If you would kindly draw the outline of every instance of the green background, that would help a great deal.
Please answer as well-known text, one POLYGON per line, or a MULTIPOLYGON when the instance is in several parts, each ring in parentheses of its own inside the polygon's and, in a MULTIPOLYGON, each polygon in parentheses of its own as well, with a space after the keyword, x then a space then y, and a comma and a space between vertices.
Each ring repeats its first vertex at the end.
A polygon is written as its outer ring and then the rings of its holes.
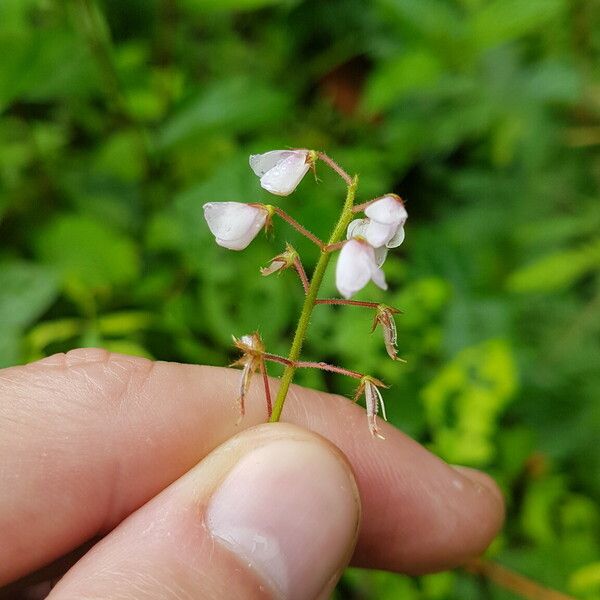
MULTIPOLYGON (((257 271, 290 240, 300 251, 307 269, 315 264, 315 250, 280 221, 272 239, 261 236, 242 254, 217 247, 201 216, 204 201, 272 202, 248 167, 248 155, 276 148, 303 147, 324 150, 361 178, 358 202, 392 190, 405 198, 409 215, 406 242, 386 260, 387 294, 370 285, 356 297, 398 306, 399 349, 406 366, 387 360, 380 333, 368 335, 372 314, 361 309, 317 307, 304 355, 373 374, 393 386, 385 393, 389 420, 448 460, 489 471, 505 490, 508 506, 507 527, 489 551, 490 557, 537 580, 587 600, 600 600, 600 209, 598 191, 600 176, 600 47, 599 2, 590 0, 107 0, 97 5, 90 0, 0 0, 0 366, 17 364, 86 344, 162 359, 223 365, 235 358, 230 337, 259 329, 271 352, 286 353, 303 295, 292 274, 261 279, 257 271)), ((339 585, 338 598, 479 599, 513 597, 487 583, 455 571, 416 579, 384 573, 349 570, 339 585)), ((309 175, 281 206, 324 238, 343 202, 343 185, 322 166, 318 186, 309 175)), ((341 378, 303 372, 301 383, 350 395, 353 385, 341 378)), ((323 294, 336 294, 330 271, 323 294)))

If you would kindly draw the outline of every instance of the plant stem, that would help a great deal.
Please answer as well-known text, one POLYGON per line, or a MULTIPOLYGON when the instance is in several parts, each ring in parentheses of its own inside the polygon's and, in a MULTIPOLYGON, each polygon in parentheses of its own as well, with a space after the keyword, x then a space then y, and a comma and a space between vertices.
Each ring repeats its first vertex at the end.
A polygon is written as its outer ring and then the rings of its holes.
POLYGON ((551 589, 544 587, 538 583, 511 570, 498 564, 482 558, 477 558, 469 561, 464 567, 466 571, 482 576, 505 589, 510 591, 528 600, 575 600, 573 597, 551 589))
POLYGON ((374 302, 360 301, 341 299, 316 299, 315 304, 352 306, 367 307, 365 308, 377 309, 380 305, 380 303, 374 302))
POLYGON ((311 241, 321 249, 323 249, 324 245, 322 241, 316 236, 309 231, 304 227, 297 221, 292 217, 280 208, 276 206, 269 205, 275 213, 289 224, 295 229, 302 235, 311 241))
POLYGON ((303 266, 298 256, 296 256, 294 262, 294 267, 301 281, 305 294, 308 294, 310 283, 307 276, 303 266))
POLYGON ((357 379, 362 379, 366 376, 362 373, 361 373, 323 362, 303 361, 299 361, 293 362, 284 357, 268 353, 263 353, 263 358, 265 361, 269 361, 285 365, 287 367, 294 367, 295 369, 304 368, 312 368, 330 372, 336 373, 357 379))
POLYGON ((334 171, 344 180, 348 187, 352 186, 354 181, 350 175, 336 162, 331 158, 323 152, 317 152, 317 157, 325 163, 334 171))
POLYGON ((364 374, 337 366, 322 362, 302 361, 298 361, 294 364, 296 368, 312 368, 339 374, 347 376, 353 378, 358 379, 362 379, 364 376, 364 374))
MULTIPOLYGON (((320 256, 313 273, 308 291, 300 315, 288 357, 290 363, 296 363, 299 359, 307 329, 310 323, 310 319, 325 272, 332 255, 322 249, 320 256)), ((338 221, 334 228, 328 241, 328 245, 338 242, 343 236, 353 216, 352 210, 358 181, 356 176, 348 184, 346 199, 338 221)), ((293 364, 286 366, 284 371, 279 389, 276 397, 270 422, 275 422, 279 421, 288 390, 297 369, 293 364)))
POLYGON ((265 394, 267 407, 267 412, 269 418, 272 413, 272 404, 270 388, 268 377, 268 375, 265 364, 261 360, 260 367, 261 375, 262 375, 265 394))

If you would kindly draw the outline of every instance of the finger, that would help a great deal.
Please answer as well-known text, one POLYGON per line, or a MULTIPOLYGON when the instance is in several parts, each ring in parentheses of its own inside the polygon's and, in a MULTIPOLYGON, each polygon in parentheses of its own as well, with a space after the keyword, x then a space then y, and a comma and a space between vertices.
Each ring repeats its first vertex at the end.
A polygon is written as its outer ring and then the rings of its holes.
MULTIPOLYGON (((8 369, 0 373, 0 583, 14 579, 61 555, 99 533, 106 532, 188 470, 215 447, 236 433, 238 372, 225 369, 153 362, 94 350, 81 350, 49 358, 29 366, 8 369)), ((363 410, 342 398, 292 386, 284 418, 318 432, 338 446, 349 459, 356 474, 364 511, 355 560, 359 564, 414 573, 454 565, 482 551, 501 525, 503 506, 498 490, 484 474, 456 472, 395 428, 384 426, 385 441, 370 437, 363 410)), ((266 418, 258 384, 249 399, 243 427, 263 422, 266 418)))
POLYGON ((67 573, 50 595, 53 600, 77 598, 159 598, 165 600, 187 598, 285 598, 290 600, 328 597, 352 553, 358 529, 360 508, 358 493, 350 467, 340 451, 321 437, 289 424, 260 425, 246 431, 224 443, 194 468, 131 516, 107 536, 67 573))

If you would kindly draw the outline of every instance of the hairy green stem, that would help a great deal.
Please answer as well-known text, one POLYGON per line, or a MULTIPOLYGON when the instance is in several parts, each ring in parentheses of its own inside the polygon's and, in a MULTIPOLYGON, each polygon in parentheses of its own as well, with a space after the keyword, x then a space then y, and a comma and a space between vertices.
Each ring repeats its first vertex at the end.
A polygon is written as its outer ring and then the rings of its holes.
MULTIPOLYGON (((331 258, 331 253, 322 248, 320 256, 313 273, 298 322, 288 358, 291 363, 296 363, 299 359, 303 344, 310 321, 311 316, 325 272, 331 258)), ((327 245, 335 244, 342 239, 350 222, 354 215, 352 210, 358 179, 356 175, 348 185, 346 199, 338 221, 332 232, 327 245)), ((269 422, 275 422, 279 421, 288 391, 297 367, 293 365, 287 365, 284 371, 269 422)))

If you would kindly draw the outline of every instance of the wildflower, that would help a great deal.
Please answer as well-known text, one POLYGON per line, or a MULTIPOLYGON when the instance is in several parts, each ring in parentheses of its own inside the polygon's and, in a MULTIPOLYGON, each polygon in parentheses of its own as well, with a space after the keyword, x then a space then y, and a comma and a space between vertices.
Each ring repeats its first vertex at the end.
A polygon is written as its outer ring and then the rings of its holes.
POLYGON ((235 202, 216 202, 203 204, 204 215, 208 225, 215 238, 218 245, 233 250, 244 250, 256 236, 262 228, 268 225, 271 213, 266 206, 259 204, 250 204, 235 202))
MULTIPOLYGON (((401 198, 394 194, 389 194, 370 203, 364 211, 367 218, 353 220, 348 227, 347 238, 362 236, 375 248, 397 248, 405 239, 404 225, 408 216, 401 198)), ((384 251, 382 263, 385 258, 386 253, 384 251)))
POLYGON ((336 285, 341 295, 347 299, 360 290, 371 280, 382 289, 387 289, 384 273, 378 265, 373 247, 361 238, 354 238, 347 241, 344 245, 339 256, 336 269, 336 285))
POLYGON ((311 166, 310 152, 301 148, 300 150, 276 150, 256 155, 251 155, 249 161, 251 168, 260 179, 261 187, 275 195, 286 196, 294 191, 311 166))
POLYGON ((400 197, 394 194, 388 194, 368 205, 365 210, 365 214, 369 219, 365 236, 371 245, 375 247, 385 246, 389 248, 394 248, 400 245, 404 239, 404 230, 403 228, 408 216, 402 200, 400 197))
POLYGON ((372 333, 379 323, 381 325, 383 332, 385 346, 388 354, 392 360, 402 361, 402 359, 398 357, 397 350, 397 331, 395 321, 393 315, 399 313, 399 310, 380 303, 377 308, 371 331, 372 333))
MULTIPOLYGON (((369 224, 369 219, 358 219, 351 221, 347 229, 347 239, 358 238, 362 238, 366 239, 366 234, 369 224)), ((381 267, 385 261, 389 249, 385 246, 380 247, 374 247, 375 258, 377 266, 381 267)))
POLYGON ((286 250, 280 254, 271 259, 269 266, 260 269, 261 275, 266 276, 276 272, 280 272, 288 268, 293 267, 298 256, 297 252, 295 250, 290 244, 286 244, 286 250))
POLYGON ((386 438, 379 432, 376 421, 380 406, 383 418, 387 421, 385 407, 381 393, 378 388, 381 387, 386 387, 382 382, 370 376, 363 376, 355 394, 354 401, 357 401, 364 391, 367 415, 369 429, 372 435, 384 439, 386 438))
POLYGON ((242 336, 240 339, 233 337, 234 344, 238 349, 242 351, 242 356, 229 366, 243 366, 240 382, 239 394, 240 414, 240 418, 244 416, 245 412, 245 400, 250 384, 252 376, 258 368, 262 373, 264 369, 264 357, 265 348, 258 331, 251 334, 242 336))

